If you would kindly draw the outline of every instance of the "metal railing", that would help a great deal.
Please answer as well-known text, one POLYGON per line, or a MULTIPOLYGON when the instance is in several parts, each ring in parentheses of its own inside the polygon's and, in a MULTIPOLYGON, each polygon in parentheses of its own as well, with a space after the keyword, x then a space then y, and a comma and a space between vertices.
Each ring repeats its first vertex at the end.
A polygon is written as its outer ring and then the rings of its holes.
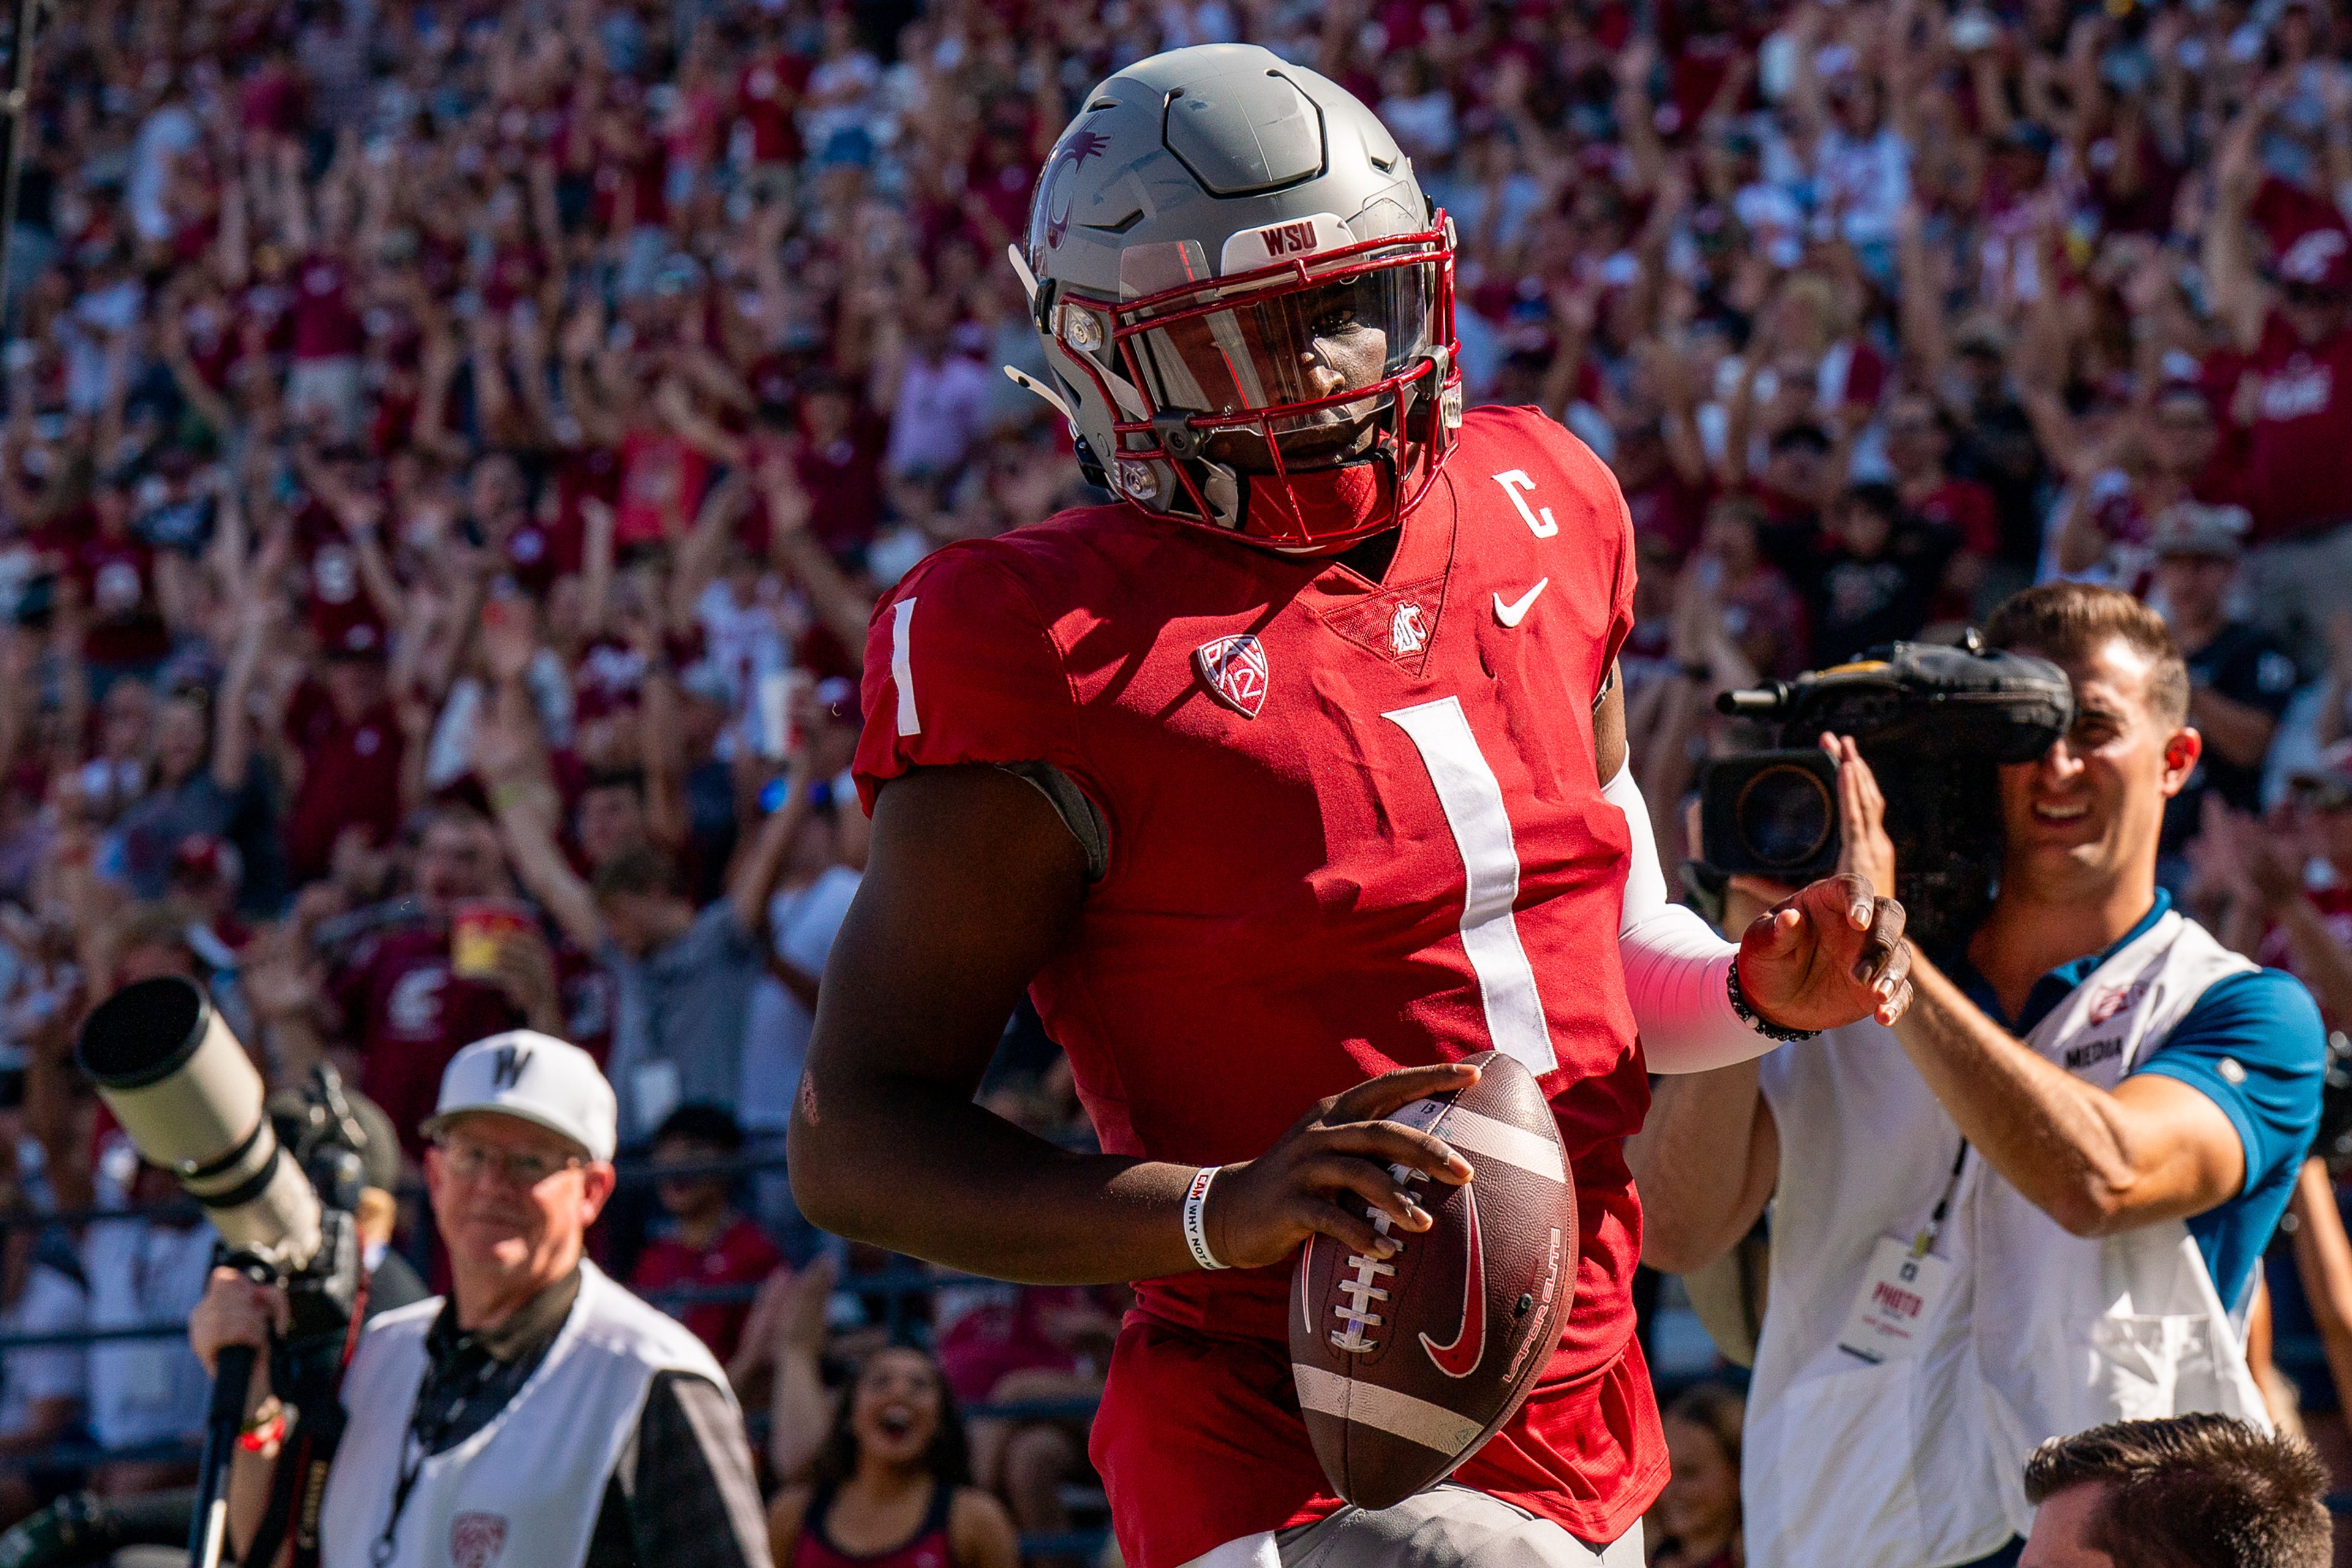
MULTIPOLYGON (((831 1293, 835 1303, 883 1299, 887 1326, 895 1337, 915 1321, 911 1300, 956 1285, 990 1282, 980 1277, 904 1261, 841 1278, 831 1293)), ((194 1437, 114 1447, 82 1441, 59 1444, 36 1454, 0 1455, 0 1473, 87 1471, 117 1462, 194 1463, 200 1447, 194 1437)), ((184 1225, 203 1217, 200 1206, 177 1197, 152 1204, 98 1205, 47 1212, 21 1208, 0 1211, 0 1234, 16 1226, 71 1228, 129 1220, 161 1220, 184 1225)), ((658 1166, 642 1156, 615 1162, 620 1185, 642 1188, 666 1178, 719 1175, 744 1181, 784 1166, 781 1151, 761 1151, 719 1162, 658 1166)), ((18 1350, 185 1339, 185 1320, 48 1332, 0 1334, 0 1354, 18 1350)), ((973 1403, 963 1406, 966 1418, 1035 1421, 1091 1420, 1098 1403, 1092 1396, 973 1403)), ((748 1304, 761 1287, 754 1284, 682 1285, 640 1293, 648 1302, 670 1311, 707 1304, 748 1304)), ((1090 1558, 1105 1546, 1108 1531, 1081 1530, 1021 1537, 1024 1558, 1090 1558)), ((402 1251, 421 1274, 427 1272, 434 1233, 422 1184, 407 1183, 394 1194, 424 1215, 424 1224, 412 1227, 402 1251)), ((746 1413, 747 1433, 756 1444, 764 1438, 769 1417, 763 1410, 746 1413)))

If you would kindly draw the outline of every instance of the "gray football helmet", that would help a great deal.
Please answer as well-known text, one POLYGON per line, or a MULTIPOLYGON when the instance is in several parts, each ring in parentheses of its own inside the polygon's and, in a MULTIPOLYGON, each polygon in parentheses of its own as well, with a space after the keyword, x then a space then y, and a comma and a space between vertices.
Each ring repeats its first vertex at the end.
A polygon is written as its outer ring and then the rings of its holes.
POLYGON ((1055 145, 1034 195, 1025 256, 1013 249, 1056 387, 1013 374, 1067 415, 1089 475, 1149 513, 1291 550, 1327 550, 1396 525, 1434 479, 1462 419, 1454 330, 1453 226, 1423 195, 1407 157, 1372 112, 1333 81, 1253 45, 1206 45, 1166 52, 1126 68, 1097 87, 1055 145))

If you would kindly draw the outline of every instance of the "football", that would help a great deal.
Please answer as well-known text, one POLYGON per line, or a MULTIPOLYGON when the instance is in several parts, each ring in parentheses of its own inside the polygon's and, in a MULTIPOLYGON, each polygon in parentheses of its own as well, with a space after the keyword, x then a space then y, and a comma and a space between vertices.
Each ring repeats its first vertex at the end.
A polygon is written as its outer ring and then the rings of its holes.
MULTIPOLYGON (((1425 1234, 1397 1233, 1402 1248, 1386 1260, 1358 1255, 1326 1236, 1310 1237, 1294 1273, 1289 1332, 1293 1373, 1305 1422, 1322 1468, 1338 1496, 1366 1509, 1386 1508, 1450 1475, 1515 1414, 1553 1352, 1570 1306, 1578 1254, 1577 1210, 1566 1155, 1549 1109, 1533 1076, 1517 1059, 1491 1051, 1466 1058, 1484 1070, 1467 1089, 1410 1102, 1390 1120, 1431 1131, 1459 1152, 1475 1173, 1460 1187, 1402 1167, 1391 1168, 1434 1222, 1425 1234)), ((1376 1211, 1373 1221, 1385 1234, 1391 1221, 1376 1211)))

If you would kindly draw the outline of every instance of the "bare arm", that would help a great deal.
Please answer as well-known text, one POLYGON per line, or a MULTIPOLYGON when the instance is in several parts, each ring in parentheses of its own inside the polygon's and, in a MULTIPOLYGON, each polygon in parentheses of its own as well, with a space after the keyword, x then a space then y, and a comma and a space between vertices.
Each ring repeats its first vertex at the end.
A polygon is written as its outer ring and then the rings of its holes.
POLYGON ((255 674, 258 665, 262 641, 269 624, 268 596, 257 595, 242 606, 237 640, 226 666, 215 705, 214 753, 212 770, 215 785, 231 795, 244 786, 251 765, 252 716, 248 710, 255 674))
POLYGON ((758 941, 766 929, 766 906, 793 837, 807 812, 807 758, 798 757, 787 780, 786 798, 778 809, 762 820, 749 847, 739 856, 730 874, 726 895, 739 927, 758 941))
POLYGON ((765 492, 772 524, 772 557, 800 584, 826 629, 847 648, 862 646, 875 602, 843 572, 821 542, 809 532, 811 504, 787 460, 771 460, 758 473, 765 492))
MULTIPOLYGON (((1166 1276, 1195 1268, 1181 1232, 1181 1207, 1192 1166, 1061 1150, 971 1102, 1002 1027, 1025 984, 1071 932, 1086 892, 1084 855, 1045 796, 1022 780, 992 767, 923 768, 889 783, 879 796, 866 876, 827 968, 811 1049, 788 1140, 793 1189, 805 1215, 824 1229, 954 1267, 1026 1283, 1096 1283, 1166 1276)), ((1275 1264, 1316 1232, 1386 1258, 1395 1246, 1362 1217, 1368 1203, 1412 1233, 1427 1228, 1426 1216, 1400 1195, 1382 1164, 1409 1148, 1412 1162, 1452 1183, 1470 1179, 1469 1165, 1383 1117, 1417 1096, 1465 1082, 1471 1070, 1452 1065, 1400 1069, 1312 1107, 1264 1157, 1223 1167, 1208 1194, 1205 1236, 1214 1256, 1239 1268, 1275 1264)))
POLYGON ((2266 115, 2260 100, 2240 112, 2221 139, 2214 169, 2215 204, 2203 240, 2203 264, 2218 317, 2241 349, 2250 352, 2259 345, 2268 302, 2254 266, 2248 209, 2261 180, 2255 144, 2266 115))
POLYGON ((2299 1279, 2320 1335, 2330 1374, 2341 1398, 2352 1396, 2352 1240, 2347 1237, 2325 1161, 2315 1155, 2305 1162, 2290 1203, 2293 1217, 2292 1244, 2299 1279))
POLYGON ((1925 956, 1916 956, 1911 973, 1916 1001, 1895 1029, 1895 1037, 1965 1137, 2004 1178, 2073 1235, 2105 1236, 2203 1212, 2236 1194, 2243 1185, 2246 1158, 2234 1127, 2210 1098, 2179 1080, 2145 1073, 2130 1076, 2111 1091, 2077 1079, 2001 1030, 1925 956))
POLYGON ((2211 750, 2238 767, 2259 768, 2279 725, 2276 718, 2258 707, 2232 700, 2208 687, 2192 687, 2189 721, 2201 732, 2211 750))
POLYGON ((1654 1083, 1651 1109, 1640 1132, 1626 1142, 1625 1154, 1643 1203, 1643 1261, 1657 1270, 1691 1273, 1723 1257, 1752 1228, 1775 1188, 1780 1157, 1776 1120, 1759 1089, 1759 1062, 1753 1060, 1708 1072, 1659 1077, 1654 1083))
POLYGON ((529 693, 520 680, 503 682, 481 719, 476 740, 476 766, 488 784, 498 823, 520 879, 572 942, 590 953, 602 950, 607 934, 592 890, 570 866, 556 838, 559 804, 553 786, 546 782, 529 693))
POLYGON ((1022 1560, 1019 1542, 1012 1517, 1002 1501, 977 1488, 962 1488, 952 1498, 950 1519, 950 1541, 956 1562, 966 1568, 1020 1568, 1022 1560))

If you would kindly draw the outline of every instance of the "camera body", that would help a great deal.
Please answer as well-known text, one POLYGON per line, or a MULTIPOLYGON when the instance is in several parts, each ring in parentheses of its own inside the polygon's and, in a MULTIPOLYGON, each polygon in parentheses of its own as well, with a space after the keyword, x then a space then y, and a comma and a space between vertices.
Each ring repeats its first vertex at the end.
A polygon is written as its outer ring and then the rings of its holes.
POLYGON ((1853 662, 1717 699, 1721 712, 1776 725, 1778 749, 1717 758, 1700 775, 1701 836, 1708 872, 1758 876, 1801 885, 1833 871, 1841 851, 1833 762, 1816 743, 1823 732, 1851 736, 1875 775, 1886 802, 1885 827, 1895 847, 1898 888, 1913 939, 1933 946, 1972 930, 1989 907, 2002 850, 1997 768, 2038 758, 2072 726, 2074 701, 2064 672, 2045 658, 1981 648, 1972 636, 1964 647, 1898 642, 1853 662))

